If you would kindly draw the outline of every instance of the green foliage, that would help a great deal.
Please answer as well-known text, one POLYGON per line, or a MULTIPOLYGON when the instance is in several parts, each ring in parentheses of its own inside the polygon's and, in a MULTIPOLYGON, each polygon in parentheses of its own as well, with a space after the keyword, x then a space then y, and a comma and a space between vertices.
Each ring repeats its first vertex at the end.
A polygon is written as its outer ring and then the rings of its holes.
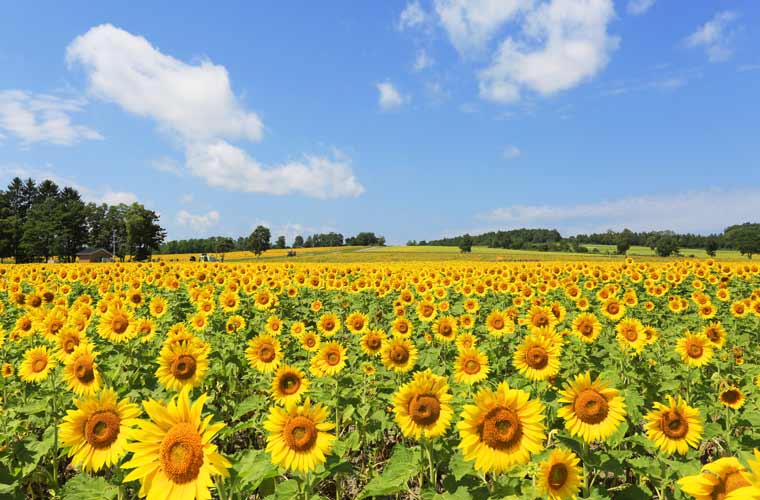
POLYGON ((271 240, 271 234, 269 228, 259 225, 254 230, 248 238, 248 249, 253 252, 257 256, 259 256, 271 247, 270 238, 271 240))
POLYGON ((741 254, 746 255, 749 259, 754 254, 760 253, 760 224, 756 223, 743 223, 745 224, 731 226, 725 230, 724 234, 727 240, 731 242, 734 247, 739 250, 741 254))

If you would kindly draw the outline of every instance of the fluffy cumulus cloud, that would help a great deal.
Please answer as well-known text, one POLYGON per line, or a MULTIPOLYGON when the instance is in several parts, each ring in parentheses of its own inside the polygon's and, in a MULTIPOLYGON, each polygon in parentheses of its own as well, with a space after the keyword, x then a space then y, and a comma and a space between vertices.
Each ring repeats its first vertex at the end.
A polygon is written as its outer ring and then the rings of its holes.
POLYGON ((572 88, 593 77, 607 65, 611 54, 618 45, 618 39, 607 32, 607 26, 614 16, 614 8, 611 0, 553 0, 539 6, 527 13, 523 20, 520 34, 516 37, 511 35, 502 41, 492 59, 490 66, 480 72, 480 93, 483 98, 499 102, 514 102, 520 99, 524 89, 547 95, 572 88))
POLYGON ((760 189, 742 189, 730 190, 713 189, 663 195, 650 195, 627 197, 615 200, 573 205, 515 205, 503 208, 498 208, 480 216, 482 220, 497 222, 501 228, 536 227, 555 227, 565 234, 574 234, 604 231, 608 229, 621 230, 626 227, 635 230, 664 230, 671 229, 676 231, 701 233, 722 231, 725 227, 738 221, 753 220, 760 209, 760 189), (722 210, 714 210, 719 205, 722 210))
POLYGON ((427 22, 428 18, 427 14, 418 1, 413 1, 408 3, 399 16, 398 27, 400 30, 404 30, 419 27, 423 25, 427 22))
POLYGON ((724 11, 716 14, 711 20, 707 22, 686 38, 685 42, 688 47, 695 48, 702 48, 706 51, 708 58, 711 62, 722 62, 727 60, 733 55, 733 49, 731 45, 734 33, 731 27, 738 17, 737 13, 733 11, 724 11))
POLYGON ((25 144, 44 142, 60 145, 72 145, 84 140, 97 140, 103 138, 98 132, 86 126, 73 124, 70 117, 71 113, 82 111, 85 102, 81 100, 61 98, 56 96, 31 93, 19 90, 0 91, 0 129, 19 138, 25 144))
POLYGON ((435 10, 443 27, 447 33, 451 42, 460 53, 464 55, 480 53, 506 21, 514 18, 520 13, 530 8, 534 4, 534 0, 435 0, 435 10))
POLYGON ((127 112, 152 119, 181 144, 185 152, 185 165, 181 167, 169 158, 158 159, 153 165, 156 170, 179 175, 186 171, 205 180, 208 185, 235 191, 265 193, 279 195, 295 193, 322 198, 359 195, 364 189, 354 176, 348 159, 307 156, 303 161, 271 166, 262 165, 229 141, 239 140, 260 141, 264 126, 256 113, 247 110, 233 92, 226 68, 206 60, 196 64, 188 64, 162 52, 144 38, 110 25, 101 25, 76 38, 67 48, 67 61, 83 68, 88 79, 90 93, 98 98, 115 103, 127 112))
POLYGON ((262 122, 256 114, 245 110, 232 92, 227 70, 206 60, 197 65, 190 65, 162 53, 144 38, 107 24, 95 27, 75 39, 67 48, 67 60, 73 64, 80 64, 86 69, 91 94, 108 101, 115 102, 128 112, 154 119, 162 126, 188 139, 209 139, 219 136, 259 140, 262 134, 262 122))
POLYGON ((629 0, 627 7, 627 12, 633 15, 641 15, 647 12, 654 4, 656 0, 629 0))
POLYGON ((204 178, 209 185, 233 191, 268 193, 277 195, 298 194, 319 198, 351 197, 359 195, 365 190, 353 174, 349 158, 338 152, 330 158, 311 156, 306 156, 301 160, 284 163, 266 169, 243 150, 225 141, 189 145, 186 152, 187 158, 187 166, 193 175, 204 178))
POLYGON ((385 111, 400 108, 407 100, 391 82, 387 81, 376 85, 378 92, 378 104, 381 110, 385 111))
POLYGON ((177 223, 182 226, 186 226, 200 230, 206 230, 217 225, 220 219, 220 215, 218 211, 212 210, 204 214, 193 214, 183 209, 178 212, 176 218, 177 223))

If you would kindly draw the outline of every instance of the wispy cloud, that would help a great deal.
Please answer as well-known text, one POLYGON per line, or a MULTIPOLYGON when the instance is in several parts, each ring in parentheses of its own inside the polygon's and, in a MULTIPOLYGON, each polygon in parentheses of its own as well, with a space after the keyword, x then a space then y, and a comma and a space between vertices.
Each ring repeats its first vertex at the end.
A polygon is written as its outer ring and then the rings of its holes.
POLYGON ((402 95, 392 82, 387 81, 376 84, 378 92, 378 104, 381 110, 387 111, 399 108, 408 101, 408 97, 402 95))
POLYGON ((676 231, 702 233, 719 232, 729 225, 756 219, 760 209, 760 187, 740 189, 713 189, 667 194, 633 196, 624 198, 571 205, 516 205, 494 209, 477 217, 481 220, 487 221, 505 229, 523 227, 547 227, 556 228, 564 234, 574 234, 604 231, 608 229, 620 230, 626 227, 633 230, 662 230, 671 229, 676 231))
POLYGON ((182 226, 186 226, 202 232, 207 230, 212 227, 216 226, 220 220, 220 215, 218 211, 214 210, 201 214, 193 214, 183 209, 178 212, 176 218, 177 223, 182 226))
POLYGON ((733 54, 732 40, 734 36, 734 30, 730 28, 738 18, 738 13, 733 11, 724 11, 718 13, 709 21, 700 27, 685 39, 685 43, 688 47, 695 48, 704 48, 708 56, 709 62, 722 62, 728 60, 733 54))
POLYGON ((654 4, 656 0, 629 0, 627 7, 627 12, 633 15, 641 15, 647 12, 654 4))

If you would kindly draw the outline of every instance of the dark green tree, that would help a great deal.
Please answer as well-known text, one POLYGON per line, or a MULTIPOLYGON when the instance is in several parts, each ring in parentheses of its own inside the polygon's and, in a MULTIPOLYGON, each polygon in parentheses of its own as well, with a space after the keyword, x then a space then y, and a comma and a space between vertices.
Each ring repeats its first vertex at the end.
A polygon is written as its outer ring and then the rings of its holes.
POLYGON ((632 245, 633 241, 634 235, 632 231, 626 228, 617 236, 616 241, 616 247, 617 253, 621 255, 625 255, 632 245))
POLYGON ((670 256, 676 254, 679 249, 677 238, 672 235, 668 234, 664 234, 656 241, 655 251, 659 256, 664 257, 670 256))
POLYGON ((295 248, 302 248, 304 245, 304 240, 302 236, 301 235, 297 235, 294 239, 294 241, 292 247, 295 248))
POLYGON ((134 203, 127 207, 124 214, 124 219, 126 231, 126 244, 127 252, 137 261, 141 261, 149 259, 153 251, 158 250, 163 242, 166 234, 164 229, 158 224, 159 216, 154 211, 147 209, 142 205, 138 203, 134 203))
POLYGON ((459 245, 459 248, 462 253, 471 253, 473 244, 473 238, 468 234, 466 234, 461 237, 461 241, 459 245))
POLYGON ((271 248, 270 238, 271 240, 271 234, 269 228, 259 225, 254 230, 248 238, 248 249, 254 253, 257 257, 267 250, 271 248))
POLYGON ((751 259, 752 255, 760 253, 760 224, 747 222, 743 224, 730 226, 724 232, 724 236, 728 242, 742 254, 751 259))
POLYGON ((717 237, 712 236, 707 239, 705 247, 706 252, 708 256, 714 257, 719 247, 719 243, 717 237))
POLYGON ((286 247, 286 241, 285 236, 281 235, 277 239, 275 243, 275 248, 280 249, 285 249, 286 247))

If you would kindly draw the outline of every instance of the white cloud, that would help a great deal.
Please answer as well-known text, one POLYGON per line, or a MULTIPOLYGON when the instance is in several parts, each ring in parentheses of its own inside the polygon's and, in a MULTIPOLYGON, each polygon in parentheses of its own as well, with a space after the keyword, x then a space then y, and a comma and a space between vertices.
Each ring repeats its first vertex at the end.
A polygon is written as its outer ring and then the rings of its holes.
POLYGON ((25 143, 47 142, 59 145, 72 145, 84 140, 98 140, 103 138, 97 131, 85 126, 72 124, 69 114, 82 111, 84 104, 83 100, 67 99, 45 94, 35 94, 19 90, 0 91, 0 128, 17 137, 25 143))
POLYGON ((174 159, 167 156, 164 156, 151 162, 151 166, 156 170, 160 172, 165 172, 179 177, 183 175, 182 169, 179 163, 174 159))
POLYGON ((352 174, 349 159, 307 156, 301 162, 290 162, 268 168, 252 159, 246 152, 228 142, 232 140, 261 140, 263 125, 258 115, 245 109, 232 90, 226 68, 206 60, 194 65, 186 63, 160 51, 144 38, 107 24, 95 27, 73 41, 67 48, 67 61, 81 65, 88 76, 90 94, 117 104, 128 112, 155 120, 161 129, 170 133, 185 150, 185 164, 183 170, 170 158, 165 157, 153 162, 153 168, 179 175, 185 170, 205 180, 208 185, 235 191, 286 194, 296 193, 325 198, 340 196, 356 196, 364 190, 352 174))
POLYGON ((425 11, 417 0, 408 3, 400 15, 398 23, 398 28, 402 30, 414 28, 423 25, 427 22, 427 15, 425 11))
POLYGON ((222 140, 214 142, 190 145, 186 151, 186 163, 192 174, 205 179, 210 186, 220 187, 233 191, 267 193, 277 195, 300 194, 318 198, 354 197, 360 195, 364 190, 353 174, 349 159, 340 153, 330 158, 306 156, 301 161, 292 161, 265 169, 255 160, 248 156, 246 152, 222 140))
POLYGON ((391 82, 387 81, 376 84, 377 89, 379 93, 378 100, 379 107, 383 110, 389 110, 401 107, 408 99, 402 95, 391 82))
POLYGON ((95 27, 75 39, 67 48, 67 60, 71 63, 80 63, 88 74, 90 92, 99 98, 116 103, 129 112, 154 119, 163 127, 179 134, 185 139, 204 140, 220 136, 254 140, 260 140, 262 133, 262 123, 257 114, 244 110, 231 89, 228 74, 225 68, 206 60, 197 65, 190 65, 164 54, 151 45, 146 39, 108 24, 95 27))
POLYGON ((542 4, 527 14, 522 25, 522 36, 518 40, 509 35, 500 45, 489 67, 480 72, 480 94, 485 99, 507 103, 519 100, 523 89, 531 90, 545 96, 574 87, 591 78, 606 66, 612 53, 618 45, 619 39, 607 33, 607 26, 614 17, 614 8, 611 0, 552 0, 542 4))
POLYGON ((183 209, 178 212, 176 218, 177 223, 182 226, 189 226, 196 230, 203 231, 217 225, 220 220, 220 215, 218 211, 212 210, 204 214, 193 214, 183 209))
POLYGON ((421 71, 430 67, 434 64, 434 60, 430 57, 425 49, 420 49, 417 53, 413 67, 415 71, 421 71))
POLYGON ((452 44, 462 55, 470 55, 480 53, 505 22, 514 18, 520 13, 528 9, 534 4, 536 0, 435 0, 435 8, 441 24, 447 33, 452 44))
POLYGON ((700 27, 693 33, 686 38, 685 42, 688 47, 695 48, 701 47, 705 49, 710 62, 720 62, 728 60, 733 55, 733 49, 731 43, 733 36, 733 32, 730 28, 731 24, 738 18, 738 14, 733 11, 724 11, 718 13, 709 21, 700 27))
POLYGON ((521 156, 522 152, 519 148, 513 145, 508 145, 504 150, 502 154, 503 158, 510 160, 515 159, 521 156))
MULTIPOLYGON (((105 203, 111 205, 125 204, 129 205, 138 202, 137 196, 133 193, 129 192, 115 191, 108 189, 101 195, 92 200, 98 203, 105 203)), ((83 195, 87 195, 86 191, 83 195)))
POLYGON ((557 228, 564 234, 573 234, 605 231, 609 229, 620 230, 626 227, 635 231, 672 229, 676 231, 701 233, 719 232, 729 225, 755 219, 760 210, 760 188, 732 189, 716 189, 680 193, 626 197, 621 199, 571 205, 515 205, 504 208, 498 208, 480 216, 481 219, 499 223, 502 229, 537 226, 557 228))
POLYGON ((627 9, 628 13, 635 15, 641 15, 647 12, 654 4, 656 0, 629 0, 627 5, 627 9))

